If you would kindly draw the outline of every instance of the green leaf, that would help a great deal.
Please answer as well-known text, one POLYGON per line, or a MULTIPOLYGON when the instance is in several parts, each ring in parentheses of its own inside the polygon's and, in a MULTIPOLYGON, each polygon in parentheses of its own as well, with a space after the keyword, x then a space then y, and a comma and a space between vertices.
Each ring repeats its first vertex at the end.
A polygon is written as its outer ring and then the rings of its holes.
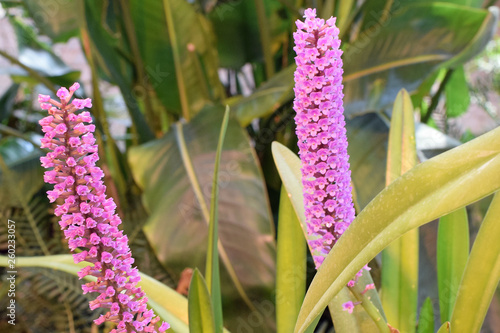
MULTIPOLYGON (((382 275, 381 298, 383 307, 386 312, 389 324, 404 332, 414 332, 416 327, 418 292, 419 239, 418 229, 413 229, 389 245, 382 253, 382 275)), ((388 185, 414 167, 417 163, 414 117, 411 99, 407 91, 403 89, 398 94, 394 103, 389 136, 387 161, 386 184, 388 185)))
MULTIPOLYGON (((302 184, 300 167, 301 163, 299 158, 288 150, 286 156, 282 159, 281 150, 287 148, 277 143, 273 143, 272 148, 274 159, 293 207, 299 219, 303 234, 306 239, 309 239, 305 215, 302 184)), ((358 300, 351 293, 347 287, 343 287, 341 296, 332 300, 329 304, 330 312, 334 321, 335 327, 338 332, 362 332, 376 330, 375 324, 362 307, 355 307, 355 311, 352 315, 342 309, 342 305, 346 302, 351 301, 355 302, 358 300)), ((384 312, 376 290, 369 290, 366 294, 377 308, 380 313, 384 316, 384 312)), ((370 274, 364 274, 359 280, 359 285, 367 285, 373 283, 370 274)), ((310 331, 314 331, 315 324, 309 327, 310 331)))
MULTIPOLYGON (((427 161, 417 166, 396 180, 379 194, 357 217, 329 254, 310 286, 301 309, 295 331, 302 333, 357 271, 366 263, 393 241, 409 231, 419 226, 488 195, 500 188, 500 174, 497 170, 500 166, 500 127, 476 139, 427 161)), ((280 144, 275 144, 275 158, 286 165, 293 153, 280 144)), ((300 190, 294 191, 291 197, 300 195, 300 190)), ((282 178, 290 177, 282 173, 282 178)))
POLYGON ((210 295, 206 283, 198 269, 195 268, 191 281, 189 289, 188 300, 189 322, 189 329, 190 333, 216 333, 214 314, 210 295))
POLYGON ((81 11, 85 14, 85 18, 82 22, 82 29, 90 36, 91 45, 84 45, 84 47, 89 47, 96 58, 102 73, 105 78, 118 86, 122 95, 133 123, 133 127, 139 143, 143 143, 153 139, 154 135, 147 123, 138 103, 133 87, 132 67, 130 63, 124 43, 124 39, 118 37, 125 33, 117 28, 123 24, 118 21, 119 16, 115 14, 116 8, 116 2, 107 2, 107 3, 84 0, 81 3, 81 11))
POLYGON ((276 285, 276 317, 277 333, 287 333, 292 332, 305 294, 307 249, 306 244, 300 222, 289 198, 286 189, 282 187, 280 198, 280 204, 278 226, 276 285))
POLYGON ((483 221, 473 245, 461 282, 456 299, 451 319, 453 331, 458 333, 479 332, 500 279, 500 243, 498 240, 500 236, 500 224, 498 223, 500 215, 500 195, 497 193, 490 204, 488 211, 483 221))
POLYGON ((457 117, 461 115, 466 112, 469 106, 470 102, 470 97, 469 90, 463 66, 460 66, 453 71, 450 78, 445 87, 446 105, 446 112, 447 116, 452 118, 457 117))
POLYGON ((226 107, 226 109, 222 123, 216 153, 211 198, 209 225, 209 232, 206 263, 206 273, 209 291, 211 296, 214 312, 215 326, 216 332, 222 332, 223 324, 222 304, 221 295, 218 246, 218 208, 219 176, 220 162, 224 141, 229 119, 229 107, 226 107))
POLYGON ((469 253, 469 232, 467 212, 464 207, 440 218, 438 230, 437 251, 437 269, 441 322, 450 321, 459 286, 467 261, 469 253))
MULTIPOLYGON (((129 160, 134 178, 139 186, 144 190, 143 201, 150 215, 144 227, 144 231, 161 262, 175 275, 179 275, 187 267, 197 267, 204 270, 206 245, 208 240, 209 208, 214 163, 223 115, 223 107, 212 107, 202 111, 188 124, 179 123, 164 137, 141 146, 132 148, 129 152, 129 160)), ((230 117, 226 136, 232 140, 226 140, 221 157, 219 181, 219 254, 223 264, 221 273, 222 293, 225 300, 224 314, 227 327, 231 327, 230 321, 249 312, 250 308, 244 305, 242 299, 252 308, 251 299, 271 299, 271 293, 275 283, 275 257, 274 232, 262 176, 246 133, 234 118, 230 117)))
POLYGON ((271 114, 275 111, 285 102, 293 98, 293 87, 290 83, 290 79, 296 67, 290 66, 280 72, 264 83, 254 92, 249 96, 237 100, 237 102, 231 105, 241 125, 245 127, 251 123, 253 119, 266 116, 271 114))
POLYGON ((439 329, 437 332, 438 333, 450 333, 451 331, 451 326, 450 322, 445 322, 439 329))
POLYGON ((422 306, 420 312, 420 316, 418 322, 418 324, 417 333, 434 333, 434 316, 433 305, 431 299, 427 297, 422 306))
POLYGON ((472 9, 454 4, 434 2, 435 3, 418 3, 402 6, 388 16, 386 22, 376 23, 351 44, 346 45, 344 55, 344 71, 346 114, 350 115, 391 105, 397 92, 402 88, 412 91, 416 89, 425 77, 421 73, 430 73, 439 68, 459 66, 480 52, 491 38, 496 28, 497 12, 478 9, 472 9))
MULTIPOLYGON (((228 68, 239 69, 247 63, 259 62, 263 62, 263 51, 261 42, 259 36, 259 24, 257 16, 257 12, 254 0, 242 0, 238 1, 217 2, 219 4, 210 12, 208 16, 214 28, 216 36, 218 53, 220 58, 220 66, 228 68)), ((294 28, 292 20, 288 14, 284 19, 283 14, 286 10, 282 2, 277 0, 266 0, 264 3, 268 21, 271 40, 271 48, 274 53, 280 48, 280 44, 289 39, 289 32, 294 28)))
POLYGON ((35 0, 27 0, 22 2, 26 7, 30 16, 42 34, 46 35, 54 42, 66 42, 68 39, 77 35, 79 28, 78 23, 79 15, 77 6, 75 1, 43 3, 35 0))
POLYGON ((1 122, 6 118, 8 118, 13 110, 15 99, 17 95, 20 85, 15 83, 10 86, 0 98, 0 122, 1 122))
MULTIPOLYGON (((33 195, 41 189, 43 185, 43 170, 40 164, 41 151, 33 146, 31 143, 19 138, 13 137, 6 137, 0 141, 0 154, 9 170, 9 180, 5 179, 5 175, 0 171, 0 188, 3 188, 0 192, 0 206, 4 207, 8 206, 21 207, 23 202, 29 202, 33 195)), ((36 141, 39 138, 33 136, 36 141)))
POLYGON ((139 1, 135 0, 130 2, 132 16, 143 61, 149 81, 163 105, 168 111, 178 115, 182 115, 188 120, 202 109, 207 103, 220 100, 223 96, 224 92, 218 76, 218 58, 214 33, 207 19, 201 14, 196 12, 192 4, 184 0, 171 0, 159 1, 153 0, 139 1), (185 107, 187 113, 182 114, 185 107), (192 47, 193 51, 188 50, 192 47))
MULTIPOLYGON (((189 333, 188 324, 188 304, 186 298, 167 286, 147 275, 140 272, 141 280, 138 284, 146 294, 148 298, 148 304, 161 318, 169 323, 173 332, 180 333, 189 333)), ((87 265, 85 262, 74 264, 72 255, 53 255, 51 256, 21 257, 16 257, 16 267, 39 267, 50 268, 72 274, 76 276, 79 270, 87 265)), ((0 256, 0 266, 7 267, 8 263, 8 256, 0 256)), ((96 279, 88 275, 84 280, 91 281, 96 279)))

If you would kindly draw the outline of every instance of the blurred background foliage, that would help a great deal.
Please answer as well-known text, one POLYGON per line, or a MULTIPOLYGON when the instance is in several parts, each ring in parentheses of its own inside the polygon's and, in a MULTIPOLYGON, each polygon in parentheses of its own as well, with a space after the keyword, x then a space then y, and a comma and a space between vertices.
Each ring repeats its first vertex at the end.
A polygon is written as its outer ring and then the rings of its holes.
MULTIPOLYGON (((40 113, 36 100, 39 93, 54 94, 57 88, 79 81, 83 86, 75 95, 94 99, 92 113, 97 125, 102 167, 106 171, 108 191, 115 199, 139 269, 181 292, 190 268, 204 269, 209 205, 216 147, 225 104, 231 107, 231 116, 220 168, 220 245, 225 325, 234 332, 274 332, 275 232, 281 182, 272 159, 270 145, 274 139, 296 151, 292 103, 294 62, 293 41, 294 22, 306 7, 316 7, 321 17, 337 16, 344 53, 345 111, 347 122, 351 168, 359 207, 363 208, 385 185, 386 151, 392 104, 400 88, 409 90, 417 115, 416 133, 418 154, 421 162, 499 125, 500 61, 500 39, 497 34, 499 13, 494 1, 470 0, 429 1, 389 0, 188 0, 47 0, 0 0, 0 251, 7 251, 7 218, 17 222, 17 256, 67 253, 67 248, 47 199, 39 161, 40 113)), ((38 268, 20 270, 17 289, 18 326, 7 326, 5 314, 7 285, 0 281, 0 332, 98 332, 90 321, 99 314, 89 312, 87 296, 81 295, 80 281, 65 273, 38 268)), ((438 305, 435 265, 436 223, 420 228, 421 237, 419 305, 429 296, 436 310, 438 305)), ((494 299, 483 332, 499 332, 500 297, 494 299)), ((484 214, 489 198, 469 207, 472 238, 484 214)), ((373 261, 373 276, 378 285, 377 261, 373 261)))

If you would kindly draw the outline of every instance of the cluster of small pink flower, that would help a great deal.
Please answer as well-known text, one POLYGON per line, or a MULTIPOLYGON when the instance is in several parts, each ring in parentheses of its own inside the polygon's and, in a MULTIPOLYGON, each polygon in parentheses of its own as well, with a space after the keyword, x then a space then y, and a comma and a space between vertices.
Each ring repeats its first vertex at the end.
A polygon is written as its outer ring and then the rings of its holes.
POLYGON ((42 147, 50 150, 41 160, 42 166, 51 170, 45 172, 44 179, 46 183, 54 184, 54 189, 48 192, 48 197, 51 202, 57 201, 55 215, 60 217, 60 225, 72 251, 79 251, 73 255, 75 263, 85 261, 91 263, 79 272, 79 277, 94 276, 97 280, 83 285, 84 293, 98 292, 99 296, 89 304, 91 309, 106 308, 110 310, 94 321, 98 325, 106 321, 115 322, 118 326, 111 332, 165 332, 170 326, 164 322, 159 325, 160 318, 147 308, 147 298, 137 283, 141 280, 137 268, 132 267, 134 260, 131 254, 127 237, 118 227, 122 221, 115 212, 116 206, 112 198, 106 198, 106 188, 102 180, 104 173, 96 164, 99 159, 98 150, 93 133, 95 129, 89 112, 75 113, 79 110, 92 107, 90 99, 71 99, 74 92, 80 87, 77 82, 68 89, 60 88, 57 93, 60 101, 53 100, 47 95, 39 95, 42 110, 48 110, 49 116, 39 121, 45 135, 42 141, 42 147))

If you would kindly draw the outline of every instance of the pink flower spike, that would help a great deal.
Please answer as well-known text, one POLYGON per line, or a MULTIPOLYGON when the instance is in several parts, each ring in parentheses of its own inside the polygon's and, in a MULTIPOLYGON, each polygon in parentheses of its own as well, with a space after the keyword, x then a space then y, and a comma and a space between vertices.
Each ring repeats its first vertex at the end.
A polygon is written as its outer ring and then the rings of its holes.
POLYGON ((47 192, 50 201, 57 203, 54 214, 60 217, 59 224, 68 242, 69 248, 73 252, 78 248, 81 252, 72 254, 75 263, 85 261, 91 264, 78 271, 78 277, 82 279, 89 275, 98 279, 93 282, 88 282, 82 286, 83 293, 99 293, 97 297, 89 303, 90 309, 106 308, 110 311, 94 321, 98 325, 107 321, 114 322, 117 328, 111 332, 164 332, 169 326, 166 322, 160 323, 160 317, 154 315, 153 311, 147 309, 147 298, 142 289, 136 286, 141 278, 136 267, 131 266, 134 262, 128 243, 128 238, 117 227, 121 222, 120 217, 115 213, 116 205, 113 199, 106 196, 106 187, 102 180, 104 173, 96 164, 99 159, 94 137, 95 125, 91 124, 92 118, 87 111, 75 115, 75 109, 90 108, 92 104, 90 99, 75 99, 71 102, 72 93, 80 87, 76 82, 69 89, 61 88, 56 92, 62 103, 47 104, 51 97, 40 95, 39 100, 43 109, 49 109, 50 116, 44 118, 39 122, 45 135, 41 141, 43 146, 49 149, 48 153, 40 158, 43 167, 49 169, 44 176, 44 181, 54 185, 54 189, 47 192))

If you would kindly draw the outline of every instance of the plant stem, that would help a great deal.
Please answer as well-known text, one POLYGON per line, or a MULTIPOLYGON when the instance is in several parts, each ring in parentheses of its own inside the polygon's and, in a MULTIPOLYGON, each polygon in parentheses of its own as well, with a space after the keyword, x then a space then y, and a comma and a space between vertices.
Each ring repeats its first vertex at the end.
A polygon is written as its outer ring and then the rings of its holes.
POLYGON ((179 92, 180 101, 182 110, 182 114, 186 121, 190 120, 189 106, 188 101, 186 88, 184 80, 179 46, 175 29, 172 12, 170 6, 170 2, 167 0, 163 0, 163 5, 165 13, 165 17, 167 24, 168 32, 170 40, 172 46, 175 69, 179 92))
POLYGON ((264 58, 266 75, 266 79, 271 78, 274 73, 274 67, 272 54, 271 47, 271 40, 270 36, 269 25, 266 14, 264 2, 263 0, 255 0, 256 9, 260 36, 264 58))
POLYGON ((450 78, 454 70, 452 69, 448 69, 445 75, 445 76, 441 82, 437 92, 436 93, 433 97, 431 101, 431 103, 425 115, 422 119, 422 123, 427 123, 431 117, 431 116, 433 112, 436 108, 439 102, 441 96, 444 90, 446 85, 450 78))
POLYGON ((145 113, 150 126, 155 133, 161 132, 160 127, 160 122, 156 119, 153 108, 149 92, 148 91, 149 86, 144 66, 138 45, 137 37, 135 33, 134 24, 131 15, 129 1, 127 0, 119 0, 122 8, 125 30, 127 35, 133 57, 132 61, 137 72, 138 80, 138 85, 141 87, 144 94, 145 113))
POLYGON ((371 300, 366 294, 359 290, 359 286, 357 284, 353 287, 348 287, 349 289, 361 304, 366 312, 373 320, 379 329, 380 333, 390 333, 390 330, 386 322, 379 311, 375 306, 371 300))
POLYGON ((2 56, 8 60, 12 63, 17 65, 27 71, 29 75, 37 80, 41 83, 43 84, 54 93, 54 96, 57 92, 55 88, 54 89, 54 84, 48 79, 44 77, 34 70, 27 66, 21 63, 19 60, 5 52, 1 50, 0 51, 0 56, 2 56))

